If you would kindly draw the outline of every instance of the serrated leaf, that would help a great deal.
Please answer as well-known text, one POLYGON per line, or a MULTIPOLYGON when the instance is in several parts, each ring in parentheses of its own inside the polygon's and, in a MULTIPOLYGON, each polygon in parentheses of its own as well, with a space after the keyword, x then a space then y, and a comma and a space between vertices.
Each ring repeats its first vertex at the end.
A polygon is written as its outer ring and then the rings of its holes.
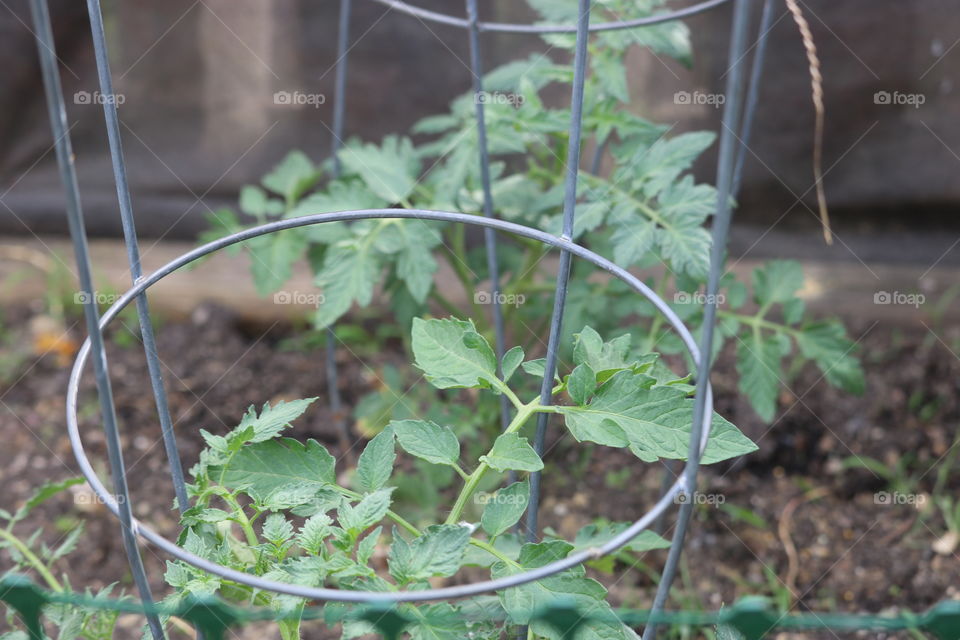
POLYGON ((420 164, 410 138, 392 136, 385 137, 380 147, 372 144, 361 145, 349 145, 340 151, 339 158, 346 168, 359 175, 370 190, 391 204, 399 203, 407 199, 414 189, 420 172, 420 164))
POLYGON ((523 349, 519 346, 515 346, 508 350, 504 355, 501 362, 502 377, 504 382, 508 382, 522 362, 525 356, 523 349))
POLYGON ((323 302, 319 305, 315 319, 317 328, 325 328, 334 322, 347 312, 355 301, 362 306, 369 305, 372 299, 374 288, 380 276, 381 266, 379 258, 366 243, 354 239, 338 243, 329 249, 324 258, 323 266, 314 281, 323 290, 323 302))
POLYGON ((741 338, 738 343, 736 353, 736 365, 739 376, 738 389, 749 399, 752 406, 764 421, 771 422, 775 414, 780 383, 782 350, 781 341, 774 335, 763 337, 757 332, 751 331, 746 340, 741 338))
POLYGON ((345 530, 355 535, 381 521, 386 515, 392 501, 393 488, 378 490, 367 495, 355 505, 351 505, 348 501, 344 501, 338 511, 338 520, 341 527, 345 530))
POLYGON ((409 543, 394 530, 394 540, 388 558, 389 573, 399 582, 404 584, 411 581, 425 580, 435 576, 450 576, 457 572, 461 565, 465 549, 470 537, 470 528, 458 525, 433 525, 424 530, 422 534, 409 543))
POLYGON ((239 208, 246 214, 262 219, 269 215, 280 215, 283 211, 283 203, 277 200, 270 199, 262 189, 253 185, 246 185, 241 188, 239 199, 239 208))
POLYGON ((414 318, 412 332, 412 345, 416 366, 423 370, 431 384, 440 389, 486 387, 497 383, 497 360, 489 344, 477 331, 472 321, 464 321, 451 318, 426 320, 414 318))
POLYGON ((487 499, 481 519, 481 525, 486 533, 492 537, 501 535, 518 522, 525 512, 529 501, 529 485, 527 481, 521 481, 512 484, 505 488, 501 489, 487 499))
POLYGON ((855 344, 847 337, 843 325, 837 321, 822 321, 805 326, 795 336, 801 352, 805 357, 813 360, 829 382, 851 393, 862 394, 865 389, 864 374, 860 363, 854 355, 855 344))
POLYGON ((382 527, 378 526, 360 541, 357 547, 357 562, 363 565, 368 564, 373 555, 382 532, 382 527))
POLYGON ((504 433, 499 436, 488 454, 480 457, 480 461, 485 463, 490 467, 499 471, 513 470, 535 472, 543 469, 543 462, 525 438, 513 433, 504 433))
POLYGON ((628 267, 645 258, 654 246, 657 235, 657 226, 653 221, 636 215, 631 215, 615 222, 615 230, 611 239, 614 246, 614 262, 623 267, 628 267))
MULTIPOLYGON (((319 490, 335 482, 335 460, 321 444, 311 439, 304 443, 288 438, 270 440, 245 446, 233 456, 224 474, 224 486, 233 489, 241 488, 255 496, 264 497, 279 489, 299 488, 319 490)), ((212 469, 210 474, 215 475, 216 471, 212 469)))
POLYGON ((356 475, 358 486, 363 492, 370 492, 379 489, 385 485, 391 476, 396 456, 393 429, 389 427, 370 440, 359 457, 356 475))
POLYGON ((764 307, 776 303, 785 303, 795 299, 796 292, 802 288, 804 279, 803 271, 799 262, 792 260, 772 260, 753 271, 752 278, 754 297, 757 303, 764 307))
POLYGON ((305 236, 295 230, 286 230, 253 238, 246 243, 250 254, 252 278, 259 295, 265 296, 277 290, 292 277, 293 265, 303 257, 307 244, 305 236))
POLYGON ((411 613, 413 620, 406 628, 411 640, 459 640, 473 637, 470 632, 471 629, 460 610, 447 603, 437 603, 411 608, 411 613))
POLYGON ((705 229, 699 226, 678 226, 667 229, 658 229, 658 236, 661 255, 672 264, 674 269, 697 279, 704 279, 708 273, 711 242, 711 236, 705 229))
POLYGON ((585 326, 581 332, 575 335, 573 355, 574 363, 578 365, 586 364, 595 375, 597 382, 602 384, 617 371, 628 368, 632 368, 635 362, 629 355, 631 338, 629 334, 622 335, 608 342, 604 342, 598 333, 591 327, 585 326))
MULTIPOLYGON (((376 209, 383 208, 388 204, 386 200, 376 195, 361 182, 355 179, 331 181, 324 190, 313 193, 299 201, 285 216, 290 218, 313 214, 368 209, 376 209)), ((321 226, 318 236, 331 227, 331 222, 321 226)), ((337 229, 344 230, 345 226, 338 226, 337 229)), ((329 240, 326 244, 333 243, 329 240)))
MULTIPOLYGON (((589 441, 613 447, 629 447, 633 453, 645 461, 652 462, 659 458, 686 459, 688 451, 693 414, 693 400, 682 390, 672 386, 650 386, 650 377, 625 370, 615 374, 597 390, 595 397, 587 407, 562 406, 557 408, 565 417, 567 427, 578 441, 589 441)), ((755 451, 757 447, 733 425, 715 413, 713 418, 711 436, 701 462, 708 464, 755 451)))
POLYGON ((661 138, 647 149, 640 152, 636 158, 636 165, 630 167, 631 173, 642 186, 643 193, 650 197, 654 197, 676 179, 684 171, 690 168, 696 158, 712 144, 716 137, 713 132, 702 131, 686 133, 670 138, 661 138))
POLYGON ((331 527, 333 523, 332 519, 324 513, 319 513, 306 520, 297 535, 297 543, 309 554, 319 554, 324 545, 324 541, 331 535, 332 531, 331 527))
POLYGON ((12 518, 16 521, 22 520, 25 517, 35 508, 49 499, 73 486, 86 483, 83 478, 76 477, 74 478, 69 478, 59 482, 46 483, 34 491, 32 495, 27 499, 23 506, 19 508, 12 518))
MULTIPOLYGON (((587 525, 578 532, 573 542, 575 552, 577 552, 593 548, 599 548, 621 533, 631 525, 628 523, 610 523, 604 525, 592 524, 587 525)), ((628 550, 639 553, 657 549, 670 548, 670 541, 650 530, 643 530, 623 547, 628 550)))
POLYGON ((244 443, 257 443, 275 438, 295 420, 302 415, 317 398, 309 398, 290 401, 281 401, 272 406, 269 402, 265 403, 258 416, 253 406, 249 407, 238 426, 227 435, 226 440, 230 449, 234 450, 244 443))
POLYGON ((294 531, 293 526, 283 515, 276 513, 272 513, 266 517, 263 523, 261 532, 264 539, 273 544, 278 546, 290 539, 293 535, 294 531))
POLYGON ((302 151, 294 150, 289 153, 281 162, 262 179, 263 186, 270 190, 283 196, 290 205, 294 202, 315 184, 319 180, 320 174, 308 157, 302 151))
POLYGON ((447 427, 441 426, 429 421, 415 420, 405 420, 403 421, 391 421, 390 426, 394 432, 398 442, 403 449, 412 455, 432 463, 453 466, 459 462, 460 452, 460 446, 457 436, 447 427))

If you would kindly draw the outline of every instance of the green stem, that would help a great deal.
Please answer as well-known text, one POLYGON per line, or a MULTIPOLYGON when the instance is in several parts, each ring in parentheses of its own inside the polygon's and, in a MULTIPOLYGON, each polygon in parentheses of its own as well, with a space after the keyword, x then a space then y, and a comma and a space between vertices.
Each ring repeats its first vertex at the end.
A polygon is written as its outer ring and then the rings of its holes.
POLYGON ((733 319, 741 323, 757 328, 767 329, 773 331, 785 333, 795 337, 802 333, 798 330, 789 326, 767 320, 759 315, 748 315, 726 310, 717 310, 718 317, 724 317, 733 319))
POLYGON ((7 529, 0 529, 0 536, 8 541, 44 579, 53 591, 60 592, 64 590, 62 585, 54 576, 47 566, 31 551, 27 545, 20 540, 17 536, 7 529))
POLYGON ((452 466, 454 470, 458 473, 463 480, 468 480, 469 476, 462 468, 459 464, 453 464, 452 466))
POLYGON ((223 499, 230 505, 233 510, 233 517, 240 526, 244 533, 248 545, 252 547, 259 545, 259 540, 254 530, 251 522, 236 498, 232 494, 223 495, 223 499))
POLYGON ((519 563, 509 557, 496 548, 491 544, 485 541, 474 538, 469 539, 470 544, 487 552, 501 561, 516 569, 521 569, 522 567, 519 563))
MULTIPOLYGON (((473 473, 469 476, 450 513, 445 522, 447 524, 455 524, 460 518, 468 501, 475 491, 477 487, 489 468, 486 462, 481 462, 473 473)), ((504 434, 514 433, 519 430, 532 415, 547 408, 539 404, 538 398, 527 404, 518 406, 518 413, 504 431, 504 434)))

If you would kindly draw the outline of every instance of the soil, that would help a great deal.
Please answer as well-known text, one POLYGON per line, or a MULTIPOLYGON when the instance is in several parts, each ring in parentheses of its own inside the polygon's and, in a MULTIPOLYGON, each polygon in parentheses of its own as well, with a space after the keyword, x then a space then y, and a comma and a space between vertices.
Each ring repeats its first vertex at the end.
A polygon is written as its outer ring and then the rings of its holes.
MULTIPOLYGON (((717 409, 759 443, 760 451, 738 462, 705 467, 699 481, 704 503, 696 508, 671 606, 717 608, 750 593, 785 598, 799 611, 887 612, 924 609, 942 599, 959 597, 960 568, 953 538, 931 494, 953 439, 960 414, 957 391, 960 361, 954 353, 958 335, 925 325, 889 326, 851 318, 847 327, 860 343, 867 375, 867 393, 856 398, 830 387, 816 369, 802 369, 780 398, 780 410, 772 426, 759 419, 737 392, 731 351, 722 353, 714 377, 717 409), (896 485, 870 470, 848 464, 848 459, 876 459, 886 470, 904 468, 896 485)), ((284 349, 295 332, 290 326, 247 326, 219 308, 201 306, 190 319, 162 324, 157 336, 184 466, 189 468, 201 450, 200 427, 219 434, 236 424, 247 405, 317 395, 322 398, 297 424, 296 437, 320 439, 338 457, 346 453, 324 399, 326 386, 322 349, 284 349)), ((64 359, 50 355, 9 363, 0 380, 0 475, 5 489, 0 507, 13 510, 40 484, 78 474, 64 427, 64 392, 69 371, 64 359)), ((613 449, 595 448, 589 454, 553 430, 544 486, 543 523, 568 537, 590 519, 633 520, 652 505, 664 472, 613 449)), ((109 354, 135 515, 173 538, 177 529, 165 460, 139 342, 120 346, 112 339, 109 354)), ((80 548, 57 565, 75 589, 98 588, 115 581, 131 588, 116 522, 83 485, 42 505, 20 531, 43 525, 41 539, 51 545, 77 524, 86 527, 80 548)), ((610 590, 614 602, 633 607, 649 606, 665 552, 650 552, 633 565, 619 563, 613 575, 590 569, 610 590)), ((389 345, 376 353, 338 352, 344 401, 348 407, 377 386, 379 368, 386 362, 403 363, 401 346, 389 345)), ((88 454, 105 478, 106 458, 97 405, 88 376, 81 395, 80 416, 88 454)), ((33 309, 4 309, 9 345, 25 345, 33 309)), ((146 546, 142 553, 156 593, 163 594, 164 556, 146 546)), ((871 633, 848 634, 821 632, 802 637, 911 637, 871 633)), ((937 497, 954 496, 959 482, 944 476, 937 497)), ((10 559, 0 551, 0 574, 10 559)), ((80 338, 80 324, 71 329, 80 338)))

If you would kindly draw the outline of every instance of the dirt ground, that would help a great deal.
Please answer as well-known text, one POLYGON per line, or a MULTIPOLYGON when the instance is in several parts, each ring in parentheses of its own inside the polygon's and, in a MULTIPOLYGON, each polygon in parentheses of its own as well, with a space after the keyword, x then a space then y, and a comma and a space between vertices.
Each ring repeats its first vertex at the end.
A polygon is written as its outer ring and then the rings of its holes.
MULTIPOLYGON (((890 612, 903 609, 921 610, 945 598, 957 598, 960 581, 957 542, 932 495, 940 476, 939 496, 955 496, 960 479, 939 473, 957 432, 960 361, 955 353, 960 334, 924 324, 893 326, 851 318, 849 331, 859 342, 867 374, 867 393, 857 398, 831 388, 817 371, 805 368, 782 394, 776 422, 766 426, 736 392, 731 352, 722 353, 714 378, 717 409, 759 443, 760 451, 744 460, 704 468, 699 489, 710 500, 697 508, 671 607, 718 608, 748 594, 768 595, 804 611, 890 612), (875 459, 886 471, 898 470, 894 484, 879 471, 849 465, 848 459, 875 459)), ((201 448, 200 427, 219 433, 235 425, 248 404, 325 394, 322 350, 289 350, 290 326, 247 326, 219 308, 204 306, 188 320, 162 324, 157 335, 184 465, 192 464, 201 448)), ((33 309, 3 309, 7 353, 0 383, 0 468, 4 489, 0 507, 14 510, 38 484, 78 473, 64 427, 64 394, 68 373, 65 359, 54 356, 14 358, 13 352, 26 346, 33 309)), ((583 448, 555 435, 545 473, 544 523, 569 536, 592 517, 632 521, 654 502, 664 474, 659 465, 645 465, 619 451, 597 448, 586 455, 583 448)), ((109 354, 136 516, 173 538, 178 527, 140 344, 110 345, 109 354)), ((42 539, 51 544, 80 523, 86 528, 79 550, 58 565, 76 589, 130 582, 116 523, 84 487, 46 503, 24 527, 44 525, 42 539)), ((648 607, 665 553, 652 551, 634 564, 618 564, 613 575, 593 570, 619 605, 648 607)), ((382 364, 403 361, 397 349, 368 355, 340 349, 341 389, 348 407, 377 385, 382 364)), ((106 478, 106 458, 96 402, 88 379, 79 407, 88 454, 106 478)), ((321 400, 299 422, 295 437, 319 439, 338 456, 344 452, 329 411, 321 400)), ((166 593, 162 579, 164 556, 145 546, 144 559, 156 593, 166 593)), ((803 637, 912 637, 822 632, 803 637)), ((0 552, 0 574, 10 560, 0 552)))

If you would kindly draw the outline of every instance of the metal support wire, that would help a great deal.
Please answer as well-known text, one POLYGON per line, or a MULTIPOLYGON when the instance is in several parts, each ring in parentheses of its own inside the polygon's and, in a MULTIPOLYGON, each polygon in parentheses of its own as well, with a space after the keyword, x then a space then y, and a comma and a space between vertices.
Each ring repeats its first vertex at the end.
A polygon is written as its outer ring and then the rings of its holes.
POLYGON ((774 0, 765 0, 758 29, 758 35, 754 51, 748 90, 742 125, 739 136, 740 140, 732 184, 731 193, 734 199, 738 198, 745 158, 748 151, 753 129, 766 54, 769 32, 772 26, 774 0))
MULTIPOLYGON (((106 441, 111 474, 115 490, 123 542, 135 584, 144 603, 152 607, 153 599, 139 552, 133 526, 132 506, 127 485, 113 397, 93 283, 85 228, 81 207, 74 155, 70 138, 62 89, 59 77, 49 12, 46 0, 30 0, 31 13, 35 28, 49 117, 54 138, 58 165, 65 191, 67 218, 77 265, 80 290, 84 301, 83 306, 106 441)), ((158 617, 154 614, 148 614, 147 621, 155 640, 163 640, 165 636, 158 617)))
MULTIPOLYGON (((111 159, 131 277, 134 284, 142 277, 142 267, 130 193, 123 154, 118 115, 107 50, 101 9, 99 0, 88 0, 87 4, 101 93, 104 97, 103 106, 111 159)), ((162 437, 170 471, 178 508, 182 514, 189 506, 183 470, 172 422, 165 386, 146 294, 138 297, 136 302, 137 312, 148 370, 162 433, 162 437)))
MULTIPOLYGON (((713 222, 710 267, 706 291, 706 301, 699 348, 701 358, 697 366, 696 387, 688 462, 684 470, 683 480, 687 492, 694 492, 702 451, 697 447, 705 421, 709 427, 711 414, 706 409, 717 306, 716 301, 725 256, 727 239, 732 214, 731 197, 737 148, 741 141, 735 133, 741 120, 741 110, 744 98, 744 75, 741 63, 746 48, 750 0, 735 0, 729 51, 729 67, 725 92, 727 98, 722 119, 717 178, 717 211, 713 222)), ((685 536, 695 501, 687 498, 680 506, 675 529, 668 555, 651 610, 656 613, 663 610, 683 548, 685 536)), ((651 640, 656 637, 657 624, 650 624, 644 629, 643 640, 651 640)))
MULTIPOLYGON (((340 0, 337 53, 333 110, 333 124, 331 146, 332 176, 337 179, 341 173, 341 164, 338 154, 341 146, 345 123, 346 82, 349 58, 349 31, 352 0, 340 0)), ((326 332, 325 359, 325 368, 330 409, 334 417, 335 425, 343 438, 345 445, 349 443, 350 434, 347 422, 342 414, 342 400, 339 389, 339 378, 336 360, 336 336, 333 327, 327 327, 326 332)))
MULTIPOLYGON (((565 188, 563 211, 562 239, 571 241, 573 234, 581 145, 581 138, 583 107, 591 4, 590 0, 579 0, 577 33, 574 60, 574 73, 572 90, 568 152, 566 163, 565 188)), ((540 403, 544 405, 552 404, 552 390, 569 280, 571 257, 568 252, 562 250, 560 257, 543 380, 541 388, 540 403)), ((537 538, 539 508, 541 488, 541 471, 530 474, 530 497, 526 520, 528 542, 537 538)), ((538 455, 542 455, 545 443, 545 437, 549 414, 541 412, 538 416, 534 442, 534 448, 538 455)))
MULTIPOLYGON (((483 68, 478 25, 477 0, 466 0, 469 25, 469 37, 471 72, 473 79, 473 84, 481 179, 483 195, 483 214, 489 218, 494 217, 494 213, 490 171, 490 164, 485 115, 485 101, 483 97, 483 68)), ((502 362, 505 351, 505 330, 500 298, 500 277, 497 256, 497 234, 492 228, 484 228, 484 237, 486 256, 491 287, 492 312, 495 337, 495 347, 497 358, 497 375, 503 377, 502 362)), ((501 428, 505 430, 510 422, 510 403, 507 397, 501 393, 500 404, 501 428)), ((515 479, 516 473, 511 473, 511 480, 515 479)))

